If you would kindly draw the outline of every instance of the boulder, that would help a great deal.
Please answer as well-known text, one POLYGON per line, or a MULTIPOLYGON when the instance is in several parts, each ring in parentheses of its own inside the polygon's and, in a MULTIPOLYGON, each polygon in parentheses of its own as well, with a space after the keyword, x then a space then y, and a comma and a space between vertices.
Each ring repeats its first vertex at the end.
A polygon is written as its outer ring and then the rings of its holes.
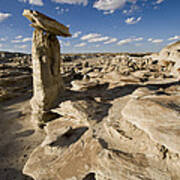
MULTIPOLYGON (((161 60, 159 61, 164 61, 169 62, 174 61, 175 63, 174 67, 172 69, 172 73, 174 76, 179 78, 180 80, 180 71, 179 73, 180 65, 180 41, 178 41, 174 43, 169 45, 161 50, 159 54, 158 60, 159 59, 161 60)), ((171 65, 171 63, 166 63, 166 67, 167 66, 171 65)))

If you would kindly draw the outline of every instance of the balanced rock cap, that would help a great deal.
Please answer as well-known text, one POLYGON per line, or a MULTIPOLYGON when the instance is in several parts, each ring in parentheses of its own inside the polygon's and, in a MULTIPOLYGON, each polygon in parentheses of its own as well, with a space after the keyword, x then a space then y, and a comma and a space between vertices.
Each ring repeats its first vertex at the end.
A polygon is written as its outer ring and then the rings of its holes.
POLYGON ((69 28, 60 23, 53 19, 37 11, 33 10, 29 10, 25 9, 23 13, 23 17, 24 16, 32 22, 31 26, 35 28, 38 28, 43 30, 51 34, 57 35, 65 37, 70 37, 71 35, 69 31, 69 28))

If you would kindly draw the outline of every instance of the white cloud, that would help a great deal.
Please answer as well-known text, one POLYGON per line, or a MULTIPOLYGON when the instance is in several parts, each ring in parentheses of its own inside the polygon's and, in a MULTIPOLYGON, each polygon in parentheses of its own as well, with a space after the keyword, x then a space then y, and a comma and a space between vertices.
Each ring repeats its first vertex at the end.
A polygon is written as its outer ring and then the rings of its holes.
POLYGON ((127 10, 123 10, 123 14, 128 14, 129 11, 127 10))
POLYGON ((141 41, 144 39, 141 37, 137 38, 129 38, 122 40, 117 43, 117 45, 123 45, 133 42, 141 41))
POLYGON ((88 0, 52 0, 53 2, 65 4, 65 3, 68 4, 83 4, 85 7, 88 3, 88 0))
POLYGON ((6 41, 6 38, 0 38, 0 41, 6 41))
POLYGON ((106 15, 114 13, 114 10, 109 10, 111 11, 106 11, 102 14, 106 15))
POLYGON ((156 3, 157 4, 159 4, 163 2, 165 0, 157 0, 156 3))
POLYGON ((129 38, 122 40, 117 43, 117 45, 124 45, 129 43, 133 41, 133 39, 129 38))
POLYGON ((105 41, 109 39, 109 37, 107 36, 103 37, 99 37, 91 39, 88 40, 89 43, 92 43, 105 41))
POLYGON ((147 41, 154 43, 160 43, 164 41, 163 39, 155 39, 149 38, 147 41))
POLYGON ((78 38, 79 36, 82 32, 80 31, 75 32, 72 36, 72 38, 78 38))
POLYGON ((167 40, 171 41, 174 40, 179 40, 180 38, 180 36, 179 36, 175 35, 177 36, 171 37, 167 40))
POLYGON ((90 33, 90 34, 85 35, 81 37, 81 40, 87 40, 95 38, 101 36, 101 34, 94 33, 90 33))
POLYGON ((137 0, 99 0, 95 2, 93 6, 95 8, 99 10, 110 11, 112 10, 113 12, 117 9, 122 8, 126 3, 127 2, 135 3, 137 0))
POLYGON ((19 40, 13 40, 10 42, 15 43, 21 43, 23 41, 19 40))
POLYGON ((81 40, 86 40, 90 43, 93 43, 105 41, 107 41, 103 43, 105 44, 109 44, 117 41, 117 39, 115 38, 111 38, 107 36, 102 36, 101 34, 95 33, 92 33, 85 35, 81 37, 81 40))
POLYGON ((137 38, 136 38, 132 41, 142 41, 144 39, 141 37, 137 38))
POLYGON ((27 47, 27 45, 20 45, 22 46, 17 46, 17 48, 24 49, 28 48, 27 47))
POLYGON ((29 4, 31 4, 39 6, 43 6, 44 5, 42 0, 29 0, 29 4))
POLYGON ((95 8, 99 10, 104 10, 108 11, 109 10, 114 10, 124 6, 124 5, 126 2, 126 0, 112 0, 114 1, 110 0, 112 1, 108 0, 99 0, 95 2, 93 6, 95 8))
POLYGON ((20 2, 24 2, 24 3, 28 2, 30 4, 39 6, 43 6, 44 5, 42 0, 19 0, 20 2))
POLYGON ((32 41, 32 38, 31 37, 27 37, 27 38, 22 39, 22 42, 25 42, 32 41))
POLYGON ((133 17, 129 18, 128 17, 125 21, 125 23, 130 24, 135 24, 139 22, 139 20, 140 22, 142 18, 140 17, 139 17, 136 19, 133 17))
POLYGON ((11 16, 11 14, 7 13, 1 13, 0 11, 0 22, 4 21, 5 20, 11 16))
POLYGON ((109 44, 113 43, 117 41, 117 38, 112 38, 107 41, 103 43, 105 44, 109 44))
MULTIPOLYGON (((30 41, 32 41, 32 38, 30 37, 26 37, 28 38, 21 39, 17 39, 10 41, 13 43, 22 43, 30 41)), ((17 38, 17 37, 16 36, 16 38, 17 38)))
POLYGON ((160 43, 164 41, 161 39, 155 39, 150 42, 155 43, 160 43))
POLYGON ((61 8, 58 6, 54 9, 59 10, 61 8))
POLYGON ((75 47, 82 47, 86 46, 86 43, 79 43, 81 44, 76 44, 75 47))
POLYGON ((14 38, 16 39, 21 39, 22 37, 22 35, 19 35, 14 38))
POLYGON ((0 49, 2 46, 2 44, 0 44, 0 49))

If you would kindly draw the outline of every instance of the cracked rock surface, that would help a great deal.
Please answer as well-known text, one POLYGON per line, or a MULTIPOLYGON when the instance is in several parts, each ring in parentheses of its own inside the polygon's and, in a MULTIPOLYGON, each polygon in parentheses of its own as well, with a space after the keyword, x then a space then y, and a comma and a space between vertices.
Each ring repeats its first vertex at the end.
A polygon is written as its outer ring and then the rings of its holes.
POLYGON ((101 90, 101 99, 96 98, 96 91, 88 92, 84 97, 74 94, 74 99, 62 102, 54 111, 62 116, 60 118, 48 123, 45 129, 47 135, 43 143, 38 147, 34 151, 31 155, 24 168, 24 173, 38 180, 63 179, 76 179, 80 180, 85 178, 89 174, 93 175, 94 179, 102 180, 107 179, 117 180, 122 179, 144 179, 167 180, 180 178, 178 171, 180 167, 179 160, 179 139, 178 135, 179 121, 179 92, 176 91, 176 84, 172 85, 168 84, 161 95, 159 88, 160 85, 147 85, 146 87, 130 87, 126 88, 123 86, 119 86, 119 95, 113 97, 114 88, 107 90, 101 90), (109 101, 106 97, 112 95, 112 96, 109 101), (106 99, 106 103, 102 102, 102 98, 106 99), (98 110, 103 110, 103 114, 98 110), (173 92, 173 85, 175 90, 173 92), (132 93, 129 92, 131 88, 132 93), (92 98, 90 101, 89 96, 92 98))

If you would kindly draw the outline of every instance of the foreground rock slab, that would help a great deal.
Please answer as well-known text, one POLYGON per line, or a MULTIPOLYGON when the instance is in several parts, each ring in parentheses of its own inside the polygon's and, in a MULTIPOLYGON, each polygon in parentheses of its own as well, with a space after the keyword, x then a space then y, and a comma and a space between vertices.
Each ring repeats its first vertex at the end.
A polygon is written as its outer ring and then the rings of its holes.
POLYGON ((138 153, 133 154, 124 152, 120 150, 110 149, 107 148, 105 141, 93 137, 93 132, 86 126, 74 124, 73 121, 66 119, 62 118, 60 119, 48 124, 46 131, 48 135, 42 145, 35 149, 30 158, 26 164, 23 172, 28 175, 32 177, 36 180, 68 180, 72 179, 83 180, 87 180, 89 176, 91 180, 97 179, 98 180, 111 179, 109 180, 130 179, 134 180, 142 178, 143 179, 153 179, 157 180, 161 179, 166 180, 170 180, 171 176, 169 172, 165 172, 165 170, 160 170, 156 169, 156 161, 150 162, 144 154, 138 153), (62 127, 70 127, 66 129, 62 127))
POLYGON ((123 110, 122 113, 125 118, 130 122, 134 124, 141 129, 149 134, 150 137, 157 142, 164 145, 169 149, 177 153, 180 153, 180 94, 174 95, 175 96, 170 96, 162 93, 161 91, 159 97, 146 89, 141 88, 134 92, 133 97, 127 104, 123 110))
MULTIPOLYGON (((103 180, 107 179, 112 180, 126 179, 133 180, 147 179, 154 180, 174 180, 179 179, 179 169, 180 167, 179 154, 174 153, 169 150, 160 142, 154 141, 146 132, 146 130, 134 125, 131 121, 124 116, 124 110, 132 99, 137 99, 140 97, 151 97, 155 98, 162 97, 161 93, 156 90, 150 90, 147 88, 138 88, 135 92, 129 95, 117 98, 111 101, 112 106, 109 106, 108 109, 102 109, 107 112, 100 121, 96 121, 96 116, 101 113, 97 111, 99 107, 105 107, 105 105, 100 104, 92 100, 86 99, 84 96, 83 100, 75 99, 72 101, 69 100, 61 103, 59 107, 52 110, 55 112, 62 115, 63 117, 47 123, 45 130, 47 135, 42 144, 33 151, 23 170, 24 174, 31 176, 36 180, 89 180, 103 180)), ((167 91, 172 94, 175 100, 179 93, 173 93, 173 88, 167 91)), ((155 84, 152 89, 156 87, 155 84)))
POLYGON ((75 124, 71 121, 60 119, 62 120, 57 120, 47 126, 46 130, 50 136, 45 141, 42 146, 38 148, 32 153, 31 158, 26 165, 24 169, 24 173, 29 175, 38 180, 62 180, 74 178, 75 179, 82 179, 89 173, 94 170, 92 166, 96 161, 98 155, 101 149, 102 149, 100 145, 97 140, 92 138, 92 134, 90 130, 89 131, 87 126, 79 125, 75 124), (70 127, 66 129, 62 127, 70 127))

